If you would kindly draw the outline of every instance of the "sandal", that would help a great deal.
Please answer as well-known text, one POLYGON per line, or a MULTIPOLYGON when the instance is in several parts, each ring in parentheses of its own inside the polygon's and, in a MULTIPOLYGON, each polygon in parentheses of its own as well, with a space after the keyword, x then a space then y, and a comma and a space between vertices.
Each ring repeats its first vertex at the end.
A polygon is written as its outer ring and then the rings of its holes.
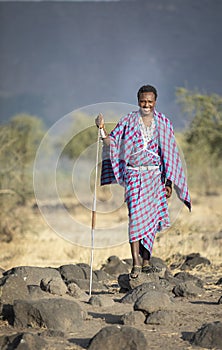
POLYGON ((130 274, 130 278, 134 279, 138 277, 141 272, 141 266, 136 265, 134 266, 133 266, 131 271, 130 274))

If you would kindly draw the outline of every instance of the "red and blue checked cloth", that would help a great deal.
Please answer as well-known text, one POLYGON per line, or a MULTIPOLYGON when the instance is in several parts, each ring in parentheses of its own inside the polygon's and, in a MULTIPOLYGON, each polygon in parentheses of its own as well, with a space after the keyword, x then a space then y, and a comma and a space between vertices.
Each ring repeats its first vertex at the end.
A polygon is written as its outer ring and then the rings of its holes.
POLYGON ((110 147, 103 146, 103 156, 101 180, 101 185, 113 183, 118 183, 125 187, 125 200, 128 206, 129 214, 129 241, 131 242, 140 240, 143 246, 151 253, 156 233, 161 230, 170 226, 164 179, 169 179, 173 182, 177 193, 181 200, 191 209, 190 199, 181 161, 174 136, 172 124, 163 114, 155 112, 154 116, 156 125, 153 137, 144 150, 144 143, 139 124, 140 111, 130 113, 130 114, 122 118, 110 135, 110 147), (126 166, 129 164, 133 167, 137 167, 141 165, 154 166, 158 167, 143 171, 135 170, 126 166))

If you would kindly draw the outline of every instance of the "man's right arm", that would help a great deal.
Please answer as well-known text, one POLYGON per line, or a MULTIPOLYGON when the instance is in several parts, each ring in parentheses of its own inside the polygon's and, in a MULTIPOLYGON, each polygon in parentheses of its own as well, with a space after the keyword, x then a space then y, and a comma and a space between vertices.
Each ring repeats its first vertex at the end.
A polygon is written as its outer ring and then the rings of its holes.
POLYGON ((100 130, 100 134, 101 138, 105 145, 109 146, 110 144, 110 139, 108 134, 105 128, 105 123, 103 115, 100 113, 95 120, 96 127, 97 126, 100 130))

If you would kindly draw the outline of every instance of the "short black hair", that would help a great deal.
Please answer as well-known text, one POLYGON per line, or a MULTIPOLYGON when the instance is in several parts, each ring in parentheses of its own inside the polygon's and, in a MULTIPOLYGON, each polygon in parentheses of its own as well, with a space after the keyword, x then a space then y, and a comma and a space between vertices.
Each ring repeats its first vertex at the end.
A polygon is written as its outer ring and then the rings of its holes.
POLYGON ((137 96, 139 102, 140 95, 141 93, 148 92, 153 92, 155 96, 155 101, 157 98, 157 92, 156 88, 150 85, 145 85, 141 87, 138 91, 137 96))

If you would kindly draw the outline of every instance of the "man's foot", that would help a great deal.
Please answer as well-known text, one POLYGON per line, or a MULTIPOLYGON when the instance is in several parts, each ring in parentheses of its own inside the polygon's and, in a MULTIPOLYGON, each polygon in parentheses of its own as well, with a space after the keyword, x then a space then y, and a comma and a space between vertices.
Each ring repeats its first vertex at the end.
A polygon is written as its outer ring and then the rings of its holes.
POLYGON ((142 273, 147 273, 145 274, 154 273, 160 273, 162 270, 160 267, 148 265, 144 265, 142 268, 142 273))
POLYGON ((141 266, 136 265, 134 266, 133 266, 131 271, 130 274, 130 278, 134 279, 138 277, 141 272, 141 266))

